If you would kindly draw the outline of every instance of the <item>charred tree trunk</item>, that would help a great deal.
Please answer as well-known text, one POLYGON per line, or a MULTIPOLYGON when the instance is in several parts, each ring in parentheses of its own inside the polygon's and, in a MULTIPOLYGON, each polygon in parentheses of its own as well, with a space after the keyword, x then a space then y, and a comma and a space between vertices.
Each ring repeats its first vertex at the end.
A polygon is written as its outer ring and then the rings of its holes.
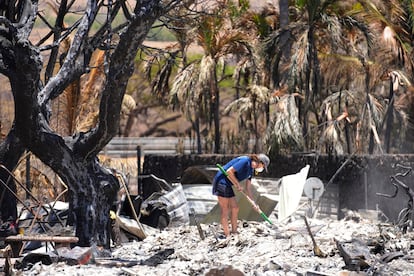
POLYGON ((112 205, 116 199, 116 193, 119 188, 118 180, 109 172, 103 170, 97 161, 86 166, 86 169, 79 170, 76 174, 76 179, 71 180, 74 187, 77 192, 70 195, 71 201, 69 223, 75 226, 76 231, 76 235, 79 239, 79 246, 90 246, 91 240, 95 243, 101 245, 109 246, 110 236, 109 230, 111 222, 109 216, 109 212, 112 205))
MULTIPOLYGON (((54 30, 63 32, 59 35, 55 33, 54 45, 49 45, 43 49, 58 47, 60 42, 59 37, 68 36, 74 31, 74 38, 66 52, 59 57, 56 50, 52 52, 48 61, 54 67, 60 59, 61 65, 54 76, 52 70, 47 70, 44 84, 41 76, 44 66, 39 46, 34 45, 29 38, 37 16, 37 1, 17 0, 0 6, 0 19, 2 26, 0 37, 0 73, 6 76, 9 80, 15 104, 15 116, 12 130, 0 147, 0 163, 13 170, 22 154, 27 149, 48 166, 66 183, 69 189, 70 221, 76 228, 76 234, 79 239, 79 245, 87 246, 94 244, 109 247, 110 227, 109 211, 115 199, 119 186, 119 182, 109 169, 103 167, 96 157, 106 144, 116 135, 119 128, 121 106, 127 83, 133 72, 134 59, 138 50, 156 19, 180 2, 174 0, 168 3, 151 0, 138 1, 132 11, 121 9, 122 1, 101 5, 100 1, 88 0, 82 17, 73 27, 62 29, 58 27, 69 8, 66 1, 62 0, 54 30), (100 104, 98 122, 87 131, 74 133, 69 137, 62 137, 50 126, 51 102, 62 94, 71 83, 78 81, 80 77, 88 73, 92 54, 96 49, 105 49, 106 53, 104 65, 105 79, 103 86, 99 93, 100 104), (117 14, 122 12, 128 20, 117 33, 109 27, 117 14), (90 30, 99 11, 108 13, 105 24, 101 24, 102 28, 90 34, 90 30), (118 37, 112 41, 113 35, 118 37)), ((16 202, 9 194, 5 193, 8 200, 3 200, 1 206, 2 213, 16 218, 16 202)), ((0 178, 7 181, 7 175, 0 171, 0 178)), ((12 189, 16 187, 11 183, 12 189)))
POLYGON ((24 148, 21 143, 19 139, 15 136, 14 129, 8 135, 5 140, 0 146, 0 157, 1 163, 6 169, 2 167, 0 169, 0 211, 1 209, 0 218, 1 221, 5 221, 10 219, 14 221, 17 219, 17 202, 16 197, 12 194, 16 192, 16 184, 13 178, 10 176, 9 171, 12 172, 16 167, 20 158, 24 152, 24 148))

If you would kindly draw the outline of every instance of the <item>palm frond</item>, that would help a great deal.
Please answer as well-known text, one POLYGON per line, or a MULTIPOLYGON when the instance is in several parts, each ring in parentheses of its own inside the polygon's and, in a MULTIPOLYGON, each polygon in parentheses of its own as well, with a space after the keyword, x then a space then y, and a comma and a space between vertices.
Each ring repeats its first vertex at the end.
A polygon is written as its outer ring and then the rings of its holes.
POLYGON ((328 150, 332 150, 337 154, 343 154, 344 150, 343 141, 341 137, 341 131, 338 124, 335 122, 331 122, 327 128, 326 128, 322 134, 319 142, 321 145, 324 144, 329 145, 327 146, 331 148, 328 150))
POLYGON ((159 99, 163 99, 165 96, 169 94, 169 85, 170 77, 172 73, 174 67, 177 54, 177 52, 167 54, 163 55, 163 61, 161 66, 157 72, 156 76, 152 82, 152 91, 154 91, 157 95, 159 99))
POLYGON ((231 112, 235 112, 239 115, 241 116, 246 114, 250 114, 251 113, 253 108, 253 104, 251 100, 250 99, 246 97, 242 97, 242 98, 237 99, 232 102, 225 108, 224 112, 225 114, 229 114, 231 112))
POLYGON ((184 102, 186 98, 190 97, 193 86, 192 83, 193 85, 194 76, 198 74, 197 66, 193 63, 192 63, 182 70, 174 77, 172 85, 170 92, 170 99, 174 99, 176 97, 180 102, 184 102))
POLYGON ((213 74, 215 70, 216 63, 211 55, 204 55, 200 63, 200 67, 198 81, 199 87, 202 89, 209 89, 210 86, 209 83, 213 78, 213 74))
POLYGON ((370 94, 368 94, 368 101, 367 103, 369 107, 369 109, 371 113, 371 117, 374 123, 374 125, 379 126, 383 119, 385 109, 383 105, 374 95, 370 94))
POLYGON ((266 103, 269 101, 270 95, 270 91, 268 87, 254 84, 248 87, 248 89, 250 92, 252 96, 250 97, 255 97, 256 101, 259 103, 266 103))
POLYGON ((175 105, 180 106, 187 119, 191 119, 196 109, 195 108, 200 102, 200 95, 196 93, 198 91, 196 82, 197 80, 196 76, 198 75, 199 69, 195 63, 192 63, 182 70, 175 76, 169 96, 170 100, 170 105, 171 103, 175 109, 175 105))
POLYGON ((121 115, 128 115, 136 108, 137 104, 133 97, 131 95, 127 94, 125 94, 123 98, 121 109, 121 115))
POLYGON ((277 151, 281 151, 282 149, 289 150, 298 150, 303 148, 303 136, 301 135, 302 131, 297 107, 295 101, 295 96, 290 94, 282 97, 278 103, 277 103, 275 112, 271 122, 265 136, 265 142, 269 148, 277 151))
POLYGON ((306 72, 306 68, 309 66, 310 62, 308 59, 309 55, 309 50, 308 31, 304 31, 299 37, 297 42, 294 46, 293 53, 294 53, 291 58, 291 62, 292 66, 291 65, 290 75, 295 78, 300 79, 301 75, 305 72, 306 72))
POLYGON ((324 13, 321 17, 321 22, 327 25, 326 31, 330 33, 329 39, 331 39, 333 44, 334 43, 341 43, 343 38, 343 27, 340 20, 339 20, 338 16, 334 16, 324 13))
MULTIPOLYGON (((359 87, 364 85, 365 81, 364 66, 359 58, 347 55, 335 54, 336 53, 326 54, 320 53, 318 56, 321 62, 321 70, 325 72, 324 77, 324 82, 327 87, 336 86, 341 87, 343 86, 351 81, 355 86, 359 87)), ((371 62, 367 63, 371 65, 371 62)))
POLYGON ((105 74, 103 66, 105 57, 105 51, 100 51, 94 54, 97 56, 94 58, 94 62, 92 68, 85 85, 79 102, 78 111, 78 116, 76 119, 76 125, 75 127, 76 131, 87 131, 97 123, 98 113, 99 108, 98 104, 101 88, 105 80, 105 74))

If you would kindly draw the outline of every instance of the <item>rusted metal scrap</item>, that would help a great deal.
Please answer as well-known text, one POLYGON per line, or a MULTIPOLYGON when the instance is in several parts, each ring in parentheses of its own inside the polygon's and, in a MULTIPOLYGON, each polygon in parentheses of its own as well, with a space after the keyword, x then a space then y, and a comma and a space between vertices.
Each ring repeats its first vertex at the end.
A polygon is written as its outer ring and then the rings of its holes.
POLYGON ((370 263, 372 258, 369 249, 362 241, 355 239, 351 240, 353 241, 347 242, 342 242, 335 239, 338 251, 339 249, 340 256, 344 259, 346 269, 353 271, 359 271, 368 269, 372 266, 368 263, 370 263))
POLYGON ((56 250, 60 260, 64 261, 66 264, 73 265, 82 265, 87 264, 92 260, 93 250, 91 247, 82 247, 76 246, 73 248, 59 248, 56 250))

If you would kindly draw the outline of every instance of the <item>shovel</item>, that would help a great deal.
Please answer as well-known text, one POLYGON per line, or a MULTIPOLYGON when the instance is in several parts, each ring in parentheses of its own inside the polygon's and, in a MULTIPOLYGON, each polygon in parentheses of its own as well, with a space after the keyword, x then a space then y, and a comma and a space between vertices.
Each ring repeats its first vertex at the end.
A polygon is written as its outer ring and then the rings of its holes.
MULTIPOLYGON (((262 217, 262 218, 270 224, 272 224, 272 223, 268 217, 266 215, 260 208, 247 194, 242 191, 239 192, 242 193, 252 206, 262 217)), ((216 164, 216 165, 223 174, 231 181, 231 180, 232 179, 228 178, 228 174, 220 164, 216 164)))

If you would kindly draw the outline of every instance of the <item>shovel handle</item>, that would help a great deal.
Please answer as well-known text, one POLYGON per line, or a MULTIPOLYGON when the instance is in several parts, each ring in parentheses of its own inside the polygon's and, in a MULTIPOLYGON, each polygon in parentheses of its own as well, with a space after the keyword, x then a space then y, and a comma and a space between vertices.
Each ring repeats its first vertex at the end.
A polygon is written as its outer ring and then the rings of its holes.
POLYGON ((224 169, 220 164, 216 164, 216 165, 223 174, 227 177, 228 177, 228 174, 226 170, 224 170, 224 169))

